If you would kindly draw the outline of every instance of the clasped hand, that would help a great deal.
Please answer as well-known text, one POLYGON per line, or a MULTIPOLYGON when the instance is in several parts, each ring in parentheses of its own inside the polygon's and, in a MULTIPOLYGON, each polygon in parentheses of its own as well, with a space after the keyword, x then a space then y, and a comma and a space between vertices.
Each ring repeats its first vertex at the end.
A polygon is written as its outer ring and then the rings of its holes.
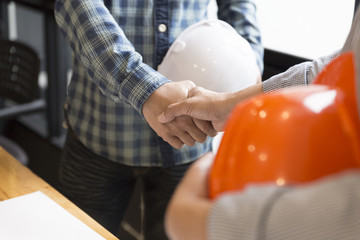
POLYGON ((179 82, 170 82, 163 85, 153 92, 153 93, 148 99, 143 106, 143 114, 145 118, 154 131, 165 141, 175 148, 180 149, 185 145, 192 146, 197 142, 203 143, 208 136, 214 137, 217 133, 210 121, 202 120, 183 115, 172 119, 169 121, 162 123, 158 120, 159 115, 167 109, 169 105, 186 100, 189 96, 189 92, 196 87, 194 83, 190 81, 183 81, 179 82))

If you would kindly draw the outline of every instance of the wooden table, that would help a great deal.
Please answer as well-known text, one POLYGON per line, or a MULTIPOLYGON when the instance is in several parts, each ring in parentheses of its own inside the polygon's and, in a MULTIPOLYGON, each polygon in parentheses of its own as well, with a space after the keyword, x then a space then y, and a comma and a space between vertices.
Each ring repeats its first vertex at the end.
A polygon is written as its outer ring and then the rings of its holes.
POLYGON ((37 191, 40 191, 52 199, 69 212, 103 237, 108 240, 114 240, 118 239, 74 204, 51 186, 14 158, 2 148, 0 146, 0 201, 16 197, 37 191))

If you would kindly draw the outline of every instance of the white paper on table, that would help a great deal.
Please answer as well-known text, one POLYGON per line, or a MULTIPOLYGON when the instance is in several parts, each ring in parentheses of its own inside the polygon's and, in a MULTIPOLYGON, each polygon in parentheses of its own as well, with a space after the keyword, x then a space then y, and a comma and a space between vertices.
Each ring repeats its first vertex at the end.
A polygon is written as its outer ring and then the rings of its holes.
POLYGON ((68 212, 54 201, 41 192, 36 192, 0 202, 0 240, 7 240, 61 240, 104 240, 104 238, 68 212))

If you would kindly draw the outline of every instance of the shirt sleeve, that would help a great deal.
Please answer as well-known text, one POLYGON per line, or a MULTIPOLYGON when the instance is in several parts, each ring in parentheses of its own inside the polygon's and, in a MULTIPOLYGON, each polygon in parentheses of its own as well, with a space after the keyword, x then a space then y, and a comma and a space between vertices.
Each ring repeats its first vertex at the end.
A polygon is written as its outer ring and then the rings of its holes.
POLYGON ((57 0, 55 4, 55 17, 58 25, 68 41, 75 56, 81 63, 90 78, 96 82, 102 92, 116 102, 125 102, 131 105, 141 114, 142 106, 149 96, 161 85, 170 81, 147 65, 143 63, 141 55, 135 51, 133 45, 129 42, 124 33, 105 6, 102 0, 57 0))
POLYGON ((263 72, 264 66, 263 61, 264 49, 261 42, 261 36, 258 23, 256 12, 256 3, 252 0, 244 0, 240 1, 236 0, 217 0, 218 10, 218 19, 225 21, 235 28, 238 33, 248 41, 252 48, 254 52, 256 57, 257 63, 261 72, 263 72))
POLYGON ((356 239, 360 234, 360 190, 359 186, 360 182, 360 172, 351 170, 346 172, 324 178, 312 183, 296 187, 279 187, 267 185, 259 186, 251 186, 241 193, 225 194, 219 197, 214 204, 209 215, 208 226, 208 239, 212 240, 219 239, 235 240, 242 239, 265 239, 272 240, 291 239, 295 240, 310 239, 356 239))
POLYGON ((314 81, 316 77, 321 71, 328 63, 339 55, 340 51, 337 51, 327 56, 322 57, 315 60, 302 63, 296 65, 290 68, 286 71, 282 73, 276 75, 263 82, 263 91, 266 92, 289 87, 305 85, 308 85, 314 81))

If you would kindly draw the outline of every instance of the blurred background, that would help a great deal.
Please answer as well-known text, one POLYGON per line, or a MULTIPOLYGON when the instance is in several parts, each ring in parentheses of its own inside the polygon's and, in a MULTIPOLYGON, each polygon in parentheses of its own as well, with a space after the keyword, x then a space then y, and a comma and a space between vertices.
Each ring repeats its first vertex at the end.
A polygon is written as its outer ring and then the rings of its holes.
MULTIPOLYGON (((65 132, 62 126, 63 118, 62 106, 66 95, 66 87, 71 75, 71 53, 56 25, 53 14, 53 0, 0 0, 0 38, 20 41, 33 48, 40 58, 40 69, 38 81, 40 96, 46 103, 46 107, 40 111, 29 114, 19 114, 10 118, 0 119, 0 134, 13 141, 23 149, 28 159, 26 165, 34 172, 56 188, 57 184, 56 176, 62 146, 64 142, 65 132)), ((326 55, 342 47, 350 27, 354 11, 355 0, 338 1, 334 0, 256 0, 259 20, 265 51, 263 81, 273 75, 284 71, 294 64, 326 55)), ((209 6, 209 18, 216 18, 216 1, 212 0, 209 6)), ((129 228, 130 233, 136 240, 140 223, 132 223, 129 228)), ((134 193, 134 210, 130 216, 138 213, 140 197, 134 193)))

